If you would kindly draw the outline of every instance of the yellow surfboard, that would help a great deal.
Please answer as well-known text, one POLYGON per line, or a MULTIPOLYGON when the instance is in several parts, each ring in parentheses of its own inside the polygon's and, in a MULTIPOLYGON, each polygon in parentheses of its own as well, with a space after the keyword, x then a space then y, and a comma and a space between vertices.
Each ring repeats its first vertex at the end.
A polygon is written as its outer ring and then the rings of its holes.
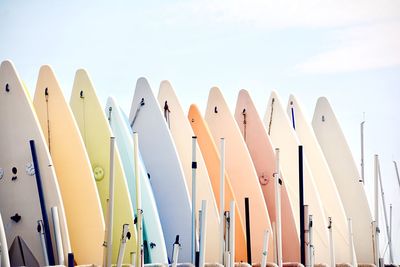
MULTIPOLYGON (((96 181, 98 191, 103 209, 103 214, 107 216, 107 201, 109 197, 109 189, 110 139, 112 133, 102 107, 95 92, 93 85, 85 70, 80 69, 76 73, 70 101, 71 108, 73 112, 78 125, 88 153, 96 181)), ((130 259, 131 253, 136 253, 136 229, 134 225, 134 215, 130 197, 125 176, 117 147, 116 146, 115 157, 115 189, 113 230, 113 258, 112 262, 116 263, 121 235, 124 224, 129 224, 129 229, 131 233, 131 238, 127 241, 124 258, 124 263, 129 263, 130 259)))
POLYGON ((81 136, 71 110, 63 95, 58 82, 50 66, 43 66, 40 70, 34 98, 34 106, 52 158, 61 192, 67 220, 71 245, 75 260, 79 264, 92 264, 101 265, 103 260, 103 246, 105 226, 100 202, 90 162, 81 136))

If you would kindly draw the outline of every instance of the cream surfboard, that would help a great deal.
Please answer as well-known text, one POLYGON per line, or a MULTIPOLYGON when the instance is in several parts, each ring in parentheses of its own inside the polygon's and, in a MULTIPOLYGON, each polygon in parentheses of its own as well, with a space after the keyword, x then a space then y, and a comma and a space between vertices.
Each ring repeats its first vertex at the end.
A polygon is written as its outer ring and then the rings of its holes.
POLYGON ((72 250, 74 253, 74 259, 79 264, 92 264, 101 265, 103 261, 103 253, 104 249, 103 245, 105 228, 102 210, 88 156, 82 139, 71 110, 64 97, 58 82, 51 67, 47 66, 43 66, 40 70, 34 97, 34 106, 51 155, 59 184, 66 214, 72 250))
MULTIPOLYGON (((160 107, 164 112, 164 116, 172 136, 181 161, 187 184, 190 196, 192 196, 192 137, 194 134, 189 122, 169 81, 162 81, 160 87, 158 97, 160 107)), ((196 175, 196 210, 200 209, 202 200, 207 200, 207 222, 206 240, 205 247, 206 245, 205 257, 207 262, 217 262, 220 260, 219 223, 219 216, 210 181, 203 158, 200 151, 197 146, 196 153, 196 160, 197 164, 196 175)))
MULTIPOLYGON (((240 90, 236 105, 235 118, 247 146, 256 170, 263 193, 271 221, 276 223, 275 192, 273 176, 276 164, 275 153, 269 137, 258 113, 249 94, 246 90, 240 90)), ((291 207, 284 177, 282 178, 281 195, 282 241, 282 254, 284 262, 300 262, 300 242, 296 227, 295 219, 293 210, 299 207, 291 207)))
MULTIPOLYGON (((45 262, 39 234, 37 228, 39 220, 43 220, 39 200, 38 190, 35 177, 35 171, 32 166, 32 156, 29 141, 34 139, 36 148, 44 195, 45 203, 52 239, 54 258, 57 259, 55 236, 53 230, 53 223, 51 212, 52 207, 58 207, 61 236, 65 260, 71 250, 66 219, 62 200, 52 161, 47 149, 45 140, 32 104, 11 61, 3 61, 0 67, 0 121, 2 132, 2 138, 0 138, 0 166, 1 170, 0 189, 0 211, 2 215, 9 247, 11 265, 21 264, 21 259, 14 259, 12 255, 20 255, 12 249, 18 247, 33 256, 29 260, 29 266, 44 266, 45 262), (13 246, 15 240, 19 244, 23 243, 23 248, 19 245, 13 246)), ((65 261, 58 264, 66 264, 65 261)))
POLYGON ((171 254, 176 235, 180 236, 181 249, 179 255, 180 262, 191 262, 191 206, 189 194, 181 164, 178 157, 177 152, 167 125, 162 114, 157 101, 146 79, 141 77, 137 82, 130 113, 129 120, 133 132, 137 132, 140 136, 139 147, 148 172, 157 204, 167 248, 171 254))
POLYGON ((299 140, 304 146, 304 154, 309 166, 319 193, 324 207, 325 215, 332 218, 332 235, 334 243, 335 260, 339 263, 348 263, 352 262, 352 258, 348 235, 348 227, 347 220, 344 208, 334 181, 324 156, 313 131, 311 124, 308 122, 298 101, 293 95, 290 95, 287 110, 288 115, 292 122, 292 126, 296 133, 299 140))
POLYGON ((372 229, 371 225, 372 217, 363 185, 360 181, 360 177, 354 159, 338 121, 328 101, 324 96, 318 99, 314 113, 312 124, 314 131, 336 184, 339 193, 347 216, 352 219, 353 229, 354 244, 358 262, 365 263, 371 263, 373 262, 372 229))
MULTIPOLYGON (((220 205, 219 198, 220 200, 220 158, 217 146, 215 144, 209 129, 199 110, 196 105, 191 105, 189 111, 188 118, 194 133, 197 137, 199 147, 203 156, 214 194, 217 204, 218 210, 220 205)), ((225 210, 230 210, 230 201, 235 201, 235 262, 243 262, 247 261, 246 242, 244 226, 241 214, 240 214, 237 201, 234 194, 230 180, 226 171, 224 180, 225 184, 225 210)))
MULTIPOLYGON (((294 211, 298 233, 300 233, 300 215, 299 208, 294 208, 299 206, 299 177, 298 154, 298 146, 301 144, 291 126, 291 124, 276 92, 272 92, 268 104, 266 113, 264 119, 264 124, 275 148, 279 148, 280 152, 281 166, 284 179, 287 186, 290 201, 294 211)), ((306 160, 303 161, 304 184, 304 203, 309 205, 309 214, 313 214, 314 222, 313 220, 315 243, 314 241, 315 253, 315 263, 329 263, 329 256, 328 225, 319 194, 306 160)))
MULTIPOLYGON (((266 229, 272 234, 272 229, 267 209, 257 174, 255 170, 245 143, 244 143, 239 129, 219 89, 214 86, 210 91, 206 110, 205 119, 213 136, 215 142, 219 142, 221 137, 225 138, 226 146, 226 167, 238 204, 241 215, 245 218, 245 198, 249 196, 250 206, 250 219, 252 259, 253 263, 260 263, 263 249, 263 234, 266 229)), ((272 262, 274 257, 273 240, 273 235, 269 234, 268 261, 272 262)))
MULTIPOLYGON (((147 171, 142 160, 140 160, 139 169, 140 167, 140 188, 142 200, 144 243, 144 259, 145 263, 160 263, 164 264, 168 263, 168 259, 164 237, 156 204, 150 182, 147 175, 147 171)), ((136 197, 136 178, 134 172, 135 167, 133 153, 134 149, 132 132, 129 126, 128 119, 122 111, 113 97, 109 97, 105 108, 106 116, 108 117, 111 128, 116 138, 116 142, 120 153, 122 163, 126 176, 129 190, 135 214, 137 214, 136 197)))
MULTIPOLYGON (((70 105, 85 144, 86 149, 89 157, 96 182, 98 192, 103 210, 103 214, 107 216, 109 192, 110 139, 113 134, 110 128, 92 83, 88 75, 85 70, 81 69, 76 72, 76 74, 71 95, 70 105)), ((123 262, 130 263, 131 253, 136 253, 136 229, 133 223, 134 219, 133 210, 125 176, 117 147, 115 149, 115 165, 114 169, 115 177, 115 189, 113 229, 113 242, 112 253, 113 257, 112 262, 116 264, 121 236, 124 224, 128 224, 131 237, 127 242, 123 262)))

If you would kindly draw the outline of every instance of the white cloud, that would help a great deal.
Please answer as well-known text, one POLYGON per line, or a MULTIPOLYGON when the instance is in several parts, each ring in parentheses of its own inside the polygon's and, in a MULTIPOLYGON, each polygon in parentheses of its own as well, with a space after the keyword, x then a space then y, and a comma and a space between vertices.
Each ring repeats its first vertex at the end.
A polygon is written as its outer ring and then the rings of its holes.
POLYGON ((397 66, 400 65, 400 22, 395 22, 391 23, 383 23, 364 26, 352 27, 340 30, 336 30, 332 35, 332 42, 338 43, 337 47, 325 52, 316 55, 301 64, 297 65, 297 69, 303 72, 310 73, 331 73, 375 69, 397 66))

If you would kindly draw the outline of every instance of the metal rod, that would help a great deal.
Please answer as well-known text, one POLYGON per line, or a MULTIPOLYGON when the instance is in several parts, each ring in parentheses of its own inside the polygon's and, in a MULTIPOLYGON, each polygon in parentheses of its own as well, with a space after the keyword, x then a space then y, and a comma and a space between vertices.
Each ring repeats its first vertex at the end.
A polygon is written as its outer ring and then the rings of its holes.
POLYGON ((107 239, 106 243, 107 249, 107 267, 111 267, 112 261, 112 250, 113 242, 112 244, 113 234, 113 229, 114 207, 114 184, 115 186, 114 167, 115 141, 115 137, 110 137, 110 160, 109 187, 108 218, 107 231, 108 229, 107 235, 107 239))
POLYGON ((333 228, 332 230, 333 225, 332 222, 332 218, 330 217, 328 217, 329 221, 328 229, 329 237, 329 243, 330 261, 330 265, 331 267, 335 267, 336 266, 335 259, 334 245, 333 236, 333 232, 332 234, 333 228))
POLYGON ((375 265, 378 267, 379 265, 379 259, 380 255, 379 248, 379 200, 378 196, 379 192, 379 186, 378 182, 379 178, 378 169, 378 155, 374 155, 374 198, 375 226, 375 250, 374 254, 375 258, 375 265))
POLYGON ((44 261, 46 266, 49 266, 49 262, 48 255, 46 247, 45 234, 43 222, 42 220, 38 220, 37 223, 38 224, 37 228, 39 235, 40 240, 43 252, 44 261))
POLYGON ((204 267, 205 263, 205 249, 206 241, 207 235, 206 237, 207 227, 207 200, 202 200, 201 212, 200 231, 200 243, 199 254, 200 252, 199 259, 199 267, 204 267))
POLYGON ((142 208, 141 187, 141 181, 139 164, 139 148, 138 133, 134 132, 133 136, 134 146, 134 170, 136 182, 136 192, 137 224, 137 232, 138 236, 137 241, 137 252, 138 256, 136 258, 136 265, 137 267, 141 267, 143 264, 142 260, 143 252, 143 247, 142 242, 143 244, 143 212, 142 208))
POLYGON ((47 213, 45 197, 43 188, 38 159, 37 156, 35 142, 34 140, 29 140, 32 158, 34 167, 37 187, 40 203, 41 211, 42 215, 45 241, 45 247, 47 251, 48 261, 48 265, 55 265, 55 262, 50 230, 49 222, 47 213))
POLYGON ((265 230, 264 233, 263 247, 261 263, 261 267, 266 267, 268 252, 268 246, 269 234, 270 234, 268 230, 265 230))
POLYGON ((178 263, 179 252, 180 246, 179 239, 179 235, 177 235, 175 241, 173 245, 172 262, 172 267, 176 267, 178 263))
POLYGON ((300 253, 301 257, 301 263, 306 266, 306 260, 305 253, 306 255, 305 243, 305 239, 304 235, 305 231, 305 227, 304 220, 305 222, 304 205, 304 199, 303 178, 303 146, 299 146, 298 149, 298 157, 299 183, 299 198, 300 220, 300 239, 301 249, 300 253))
POLYGON ((58 262, 60 265, 64 265, 65 258, 64 257, 64 251, 62 241, 62 237, 60 227, 59 218, 58 209, 55 205, 55 207, 51 207, 51 210, 53 222, 53 227, 55 236, 56 246, 58 258, 58 262))
POLYGON ((302 244, 301 244, 304 248, 304 258, 305 262, 304 266, 306 267, 310 267, 310 251, 309 246, 310 242, 309 237, 310 239, 309 232, 309 225, 310 227, 309 220, 309 216, 308 205, 304 205, 303 207, 304 221, 303 220, 304 227, 304 231, 300 233, 302 233, 304 240, 302 244))
POLYGON ((225 199, 225 184, 224 180, 225 178, 225 139, 221 137, 220 142, 220 213, 220 263, 223 264, 224 262, 225 245, 224 238, 224 221, 225 199))
POLYGON ((361 177, 360 182, 366 183, 365 182, 365 176, 364 167, 365 169, 364 162, 364 127, 365 121, 362 121, 360 125, 361 139, 361 172, 361 177))
POLYGON ((235 202, 233 199, 230 203, 230 216, 229 221, 230 225, 229 230, 229 245, 230 261, 230 265, 228 265, 226 266, 234 267, 235 257, 235 213, 235 202))
POLYGON ((383 207, 385 223, 386 228, 386 232, 388 240, 389 252, 389 257, 390 263, 393 263, 393 251, 392 244, 390 236, 390 228, 389 223, 386 206, 385 196, 383 186, 381 173, 380 166, 379 158, 377 159, 378 169, 379 184, 380 186, 381 196, 383 207))
POLYGON ((399 186, 400 188, 400 178, 398 169, 397 162, 395 161, 393 161, 394 165, 397 178, 399 186))
POLYGON ((351 265, 353 266, 357 266, 356 258, 355 255, 354 240, 352 226, 352 219, 350 218, 348 218, 348 230, 349 244, 351 260, 351 265))
POLYGON ((281 216, 281 189, 280 184, 281 186, 280 169, 280 152, 279 148, 276 148, 275 151, 276 163, 274 176, 275 198, 276 223, 276 255, 277 259, 276 263, 278 267, 282 267, 282 237, 281 216))
POLYGON ((309 266, 313 267, 314 265, 314 252, 313 235, 313 216, 311 213, 309 216, 309 227, 308 225, 309 233, 309 266))
POLYGON ((247 260, 248 264, 252 265, 251 245, 251 240, 250 221, 250 214, 249 199, 247 196, 245 199, 245 214, 246 230, 247 256, 247 260))
POLYGON ((192 197, 191 201, 192 207, 192 233, 191 237, 192 251, 192 263, 195 264, 196 260, 196 210, 197 212, 196 205, 196 171, 197 167, 196 156, 196 144, 197 138, 196 136, 192 136, 192 167, 191 165, 192 171, 192 197))
POLYGON ((3 225, 4 225, 3 222, 1 214, 0 215, 0 255, 1 259, 0 260, 0 265, 3 267, 10 267, 10 264, 9 255, 7 251, 7 243, 6 236, 3 225), (4 246, 5 246, 5 248, 1 247, 4 246))
POLYGON ((129 224, 124 224, 123 226, 121 238, 118 254, 117 261, 117 267, 121 267, 123 263, 127 239, 130 239, 129 224))

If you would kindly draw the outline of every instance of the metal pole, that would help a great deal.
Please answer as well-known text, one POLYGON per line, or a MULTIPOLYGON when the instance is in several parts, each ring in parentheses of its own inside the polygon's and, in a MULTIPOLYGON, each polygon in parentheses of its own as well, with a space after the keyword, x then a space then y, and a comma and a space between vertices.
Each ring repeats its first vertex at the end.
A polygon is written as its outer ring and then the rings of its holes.
POLYGON ((303 235, 303 242, 301 245, 304 250, 304 266, 306 267, 310 267, 310 251, 309 246, 310 242, 309 229, 310 224, 309 223, 309 216, 308 205, 304 205, 303 207, 303 211, 304 217, 303 223, 304 227, 302 232, 301 230, 301 234, 303 235))
POLYGON ((361 135, 361 178, 360 182, 366 183, 365 182, 364 176, 365 178, 364 169, 364 127, 365 121, 362 121, 360 125, 361 135))
POLYGON ((384 193, 382 180, 380 166, 379 158, 377 159, 378 167, 378 171, 379 183, 381 191, 381 196, 383 207, 384 215, 386 230, 388 241, 389 251, 389 255, 390 263, 393 263, 393 252, 391 240, 390 235, 390 229, 389 222, 387 214, 386 204, 385 197, 384 193))
POLYGON ((29 141, 30 144, 31 154, 34 167, 37 187, 39 198, 41 210, 43 227, 45 242, 45 247, 47 251, 48 261, 49 265, 55 265, 54 252, 53 253, 52 241, 50 233, 50 229, 48 217, 47 213, 45 197, 43 188, 38 159, 37 156, 35 143, 34 139, 29 141))
POLYGON ((329 223, 328 227, 329 235, 330 257, 330 265, 331 267, 335 267, 336 266, 335 259, 334 246, 333 235, 332 231, 333 231, 332 227, 333 227, 332 223, 332 219, 333 218, 329 217, 329 223))
POLYGON ((115 137, 110 137, 110 163, 109 184, 109 200, 108 205, 109 203, 108 210, 109 210, 108 215, 108 223, 107 230, 108 228, 107 237, 107 267, 111 267, 112 263, 112 250, 113 242, 112 244, 113 234, 113 228, 114 206, 114 184, 115 186, 114 178, 115 180, 114 173, 114 164, 115 142, 115 137))
POLYGON ((192 234, 191 238, 192 248, 192 263, 195 264, 196 262, 196 211, 197 213, 196 204, 196 171, 197 167, 196 156, 196 141, 197 137, 193 135, 192 140, 192 191, 192 197, 191 201, 192 207, 192 234))
POLYGON ((395 168, 395 170, 399 186, 400 188, 400 178, 398 169, 397 164, 397 162, 395 161, 393 161, 395 168))
POLYGON ((274 177, 275 194, 275 198, 276 220, 276 248, 277 260, 276 265, 277 263, 278 267, 282 267, 282 244, 281 211, 281 190, 280 183, 281 185, 280 172, 280 152, 279 148, 275 148, 276 163, 274 177))
POLYGON ((200 254, 199 257, 199 267, 204 267, 205 263, 205 253, 206 235, 207 225, 206 221, 207 217, 207 200, 202 200, 201 216, 200 227, 200 246, 199 250, 200 254))
POLYGON ((224 250, 225 245, 224 242, 224 220, 225 198, 225 185, 224 181, 225 175, 225 139, 221 137, 220 142, 220 263, 223 264, 224 262, 224 256, 225 248, 224 250))
POLYGON ((60 227, 58 211, 58 209, 55 205, 55 207, 51 207, 51 210, 53 222, 53 229, 54 229, 56 245, 58 257, 58 263, 61 265, 65 264, 64 263, 65 258, 64 257, 64 253, 62 241, 62 237, 60 227))
POLYGON ((251 245, 251 240, 250 221, 250 214, 249 199, 247 196, 245 199, 245 214, 246 230, 246 234, 247 252, 247 260, 248 264, 252 265, 251 245))
POLYGON ((10 267, 10 264, 9 255, 7 251, 7 244, 6 235, 4 231, 3 223, 1 213, 0 215, 0 254, 1 257, 0 264, 3 267, 10 267), (1 246, 5 246, 6 247, 5 249, 1 247, 1 246))
POLYGON ((375 226, 375 253, 374 251, 375 259, 375 265, 378 267, 379 265, 379 259, 380 255, 379 246, 379 201, 378 195, 379 193, 379 186, 378 182, 379 178, 378 169, 378 155, 374 155, 374 198, 375 226))
POLYGON ((299 163, 298 161, 299 179, 299 198, 300 220, 300 231, 301 257, 301 263, 306 266, 306 261, 305 236, 305 224, 304 224, 306 218, 304 212, 304 198, 303 177, 303 147, 299 145, 298 150, 298 157, 299 163))
POLYGON ((261 267, 266 267, 268 251, 268 247, 269 231, 267 230, 264 231, 264 236, 263 249, 262 254, 261 267))
POLYGON ((39 232, 39 236, 41 243, 41 244, 43 251, 44 261, 46 266, 49 266, 49 261, 46 247, 45 234, 43 222, 42 220, 38 220, 37 223, 38 223, 37 228, 38 234, 39 232))
POLYGON ((235 202, 233 199, 230 203, 230 218, 229 239, 229 243, 230 261, 230 267, 234 267, 235 257, 235 246, 234 248, 235 242, 235 202))
POLYGON ((134 170, 136 182, 136 196, 137 218, 137 232, 138 236, 137 241, 137 248, 136 267, 141 267, 143 264, 142 260, 143 254, 143 248, 142 244, 143 236, 143 226, 142 228, 143 220, 142 200, 141 195, 141 187, 139 161, 139 148, 138 133, 134 131, 133 135, 134 147, 134 170))
POLYGON ((124 224, 123 227, 120 244, 117 261, 117 267, 121 267, 123 263, 124 256, 126 245, 127 239, 130 239, 129 224, 124 224))

